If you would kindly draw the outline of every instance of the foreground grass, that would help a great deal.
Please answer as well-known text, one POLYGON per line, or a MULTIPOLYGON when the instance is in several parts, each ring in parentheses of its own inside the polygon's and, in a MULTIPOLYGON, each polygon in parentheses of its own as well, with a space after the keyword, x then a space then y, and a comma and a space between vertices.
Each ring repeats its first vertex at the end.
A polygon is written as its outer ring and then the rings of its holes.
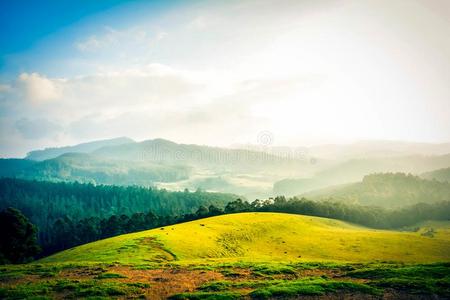
POLYGON ((405 297, 413 299, 415 295, 420 295, 421 299, 445 299, 450 297, 450 263, 420 264, 366 263, 355 264, 341 263, 264 263, 241 262, 235 263, 200 265, 163 264, 153 265, 87 264, 33 264, 14 266, 5 266, 0 268, 0 299, 52 299, 56 298, 79 299, 143 298, 152 299, 263 299, 281 298, 286 299, 302 296, 325 296, 332 299, 341 297, 345 294, 366 297, 381 298, 387 293, 399 293, 405 297))
POLYGON ((0 298, 5 299, 26 299, 31 298, 50 299, 60 294, 67 298, 71 298, 104 297, 108 298, 127 295, 130 296, 138 296, 144 294, 142 288, 133 284, 128 283, 110 282, 101 282, 94 280, 75 280, 59 279, 57 280, 49 280, 36 282, 32 282, 18 285, 14 288, 4 288, 0 289, 0 298))

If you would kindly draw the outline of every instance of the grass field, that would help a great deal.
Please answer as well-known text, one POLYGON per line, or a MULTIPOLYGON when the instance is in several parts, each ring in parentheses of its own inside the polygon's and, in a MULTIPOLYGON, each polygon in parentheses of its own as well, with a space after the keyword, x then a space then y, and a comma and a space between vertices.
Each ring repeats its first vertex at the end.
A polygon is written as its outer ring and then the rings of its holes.
POLYGON ((296 215, 271 213, 241 213, 210 218, 107 239, 64 251, 30 264, 0 266, 0 299, 112 299, 146 298, 151 299, 288 299, 302 297, 313 299, 447 299, 450 295, 450 222, 427 222, 399 231, 383 231, 369 229, 330 219, 296 215))
POLYGON ((425 263, 443 261, 450 261, 450 231, 446 223, 436 224, 431 232, 421 230, 406 232, 374 230, 330 219, 297 215, 273 213, 240 213, 209 218, 162 228, 124 235, 88 244, 65 251, 41 260, 41 262, 98 262, 111 263, 116 262, 137 264, 170 261, 181 263, 191 263, 196 261, 209 262, 252 261, 328 261, 353 262, 374 262, 379 261, 425 263))

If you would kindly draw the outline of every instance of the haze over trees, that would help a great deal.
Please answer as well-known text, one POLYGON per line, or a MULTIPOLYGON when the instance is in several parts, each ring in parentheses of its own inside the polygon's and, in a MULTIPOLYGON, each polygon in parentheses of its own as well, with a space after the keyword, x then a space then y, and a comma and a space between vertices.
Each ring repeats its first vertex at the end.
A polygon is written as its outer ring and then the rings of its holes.
POLYGON ((0 176, 51 181, 74 181, 97 184, 154 186, 174 190, 195 189, 200 188, 210 191, 239 194, 249 199, 270 197, 274 195, 292 196, 333 185, 349 183, 360 181, 366 175, 376 172, 403 172, 417 175, 444 167, 450 166, 450 156, 447 151, 450 147, 446 144, 441 145, 391 142, 356 143, 344 146, 332 145, 320 147, 299 148, 291 147, 248 147, 244 145, 231 148, 212 147, 188 144, 181 144, 162 139, 147 140, 139 142, 124 137, 114 139, 97 141, 71 146, 31 151, 25 159, 0 159, 0 176))
POLYGON ((445 182, 450 182, 450 168, 442 168, 444 169, 440 169, 429 172, 424 173, 420 175, 420 177, 426 179, 431 180, 435 180, 445 182))
POLYGON ((366 175, 361 182, 353 183, 340 186, 336 186, 310 192, 301 195, 311 199, 320 200, 325 199, 347 203, 386 207, 400 207, 420 203, 433 203, 441 201, 450 201, 450 182, 441 182, 434 180, 426 180, 414 175, 401 173, 385 173, 383 174, 374 174, 366 175))

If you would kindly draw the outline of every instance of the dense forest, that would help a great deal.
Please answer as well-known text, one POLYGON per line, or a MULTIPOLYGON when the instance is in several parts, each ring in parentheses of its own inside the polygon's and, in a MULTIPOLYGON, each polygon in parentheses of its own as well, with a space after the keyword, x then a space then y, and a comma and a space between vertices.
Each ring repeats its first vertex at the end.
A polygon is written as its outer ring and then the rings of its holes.
POLYGON ((190 192, 186 190, 181 192, 171 192, 161 189, 137 187, 133 186, 126 187, 73 183, 58 183, 7 178, 1 178, 0 183, 0 210, 10 207, 17 208, 39 228, 39 242, 46 245, 51 243, 54 222, 62 218, 68 218, 74 222, 89 217, 106 218, 113 215, 131 215, 136 212, 146 212, 150 211, 160 216, 172 216, 195 212, 200 205, 208 206, 212 204, 222 208, 229 202, 237 198, 231 194, 212 193, 200 191, 190 192))

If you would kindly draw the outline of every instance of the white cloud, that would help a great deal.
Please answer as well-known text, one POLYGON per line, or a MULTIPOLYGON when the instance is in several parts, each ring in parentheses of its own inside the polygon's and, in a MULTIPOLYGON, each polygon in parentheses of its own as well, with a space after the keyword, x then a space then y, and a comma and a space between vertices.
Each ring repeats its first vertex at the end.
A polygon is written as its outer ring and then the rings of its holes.
POLYGON ((61 95, 61 89, 59 80, 51 80, 46 77, 41 75, 37 73, 23 73, 18 76, 17 84, 19 85, 19 89, 25 97, 27 99, 33 102, 39 103, 46 102, 58 99, 61 95))
POLYGON ((76 43, 76 47, 82 52, 93 51, 102 47, 103 43, 103 41, 101 41, 95 36, 90 36, 89 38, 83 41, 76 43))
POLYGON ((203 16, 197 16, 199 17, 195 17, 192 21, 188 23, 187 28, 189 29, 198 30, 202 30, 206 28, 208 23, 205 17, 203 16))
POLYGON ((166 37, 167 36, 167 32, 160 30, 151 30, 138 26, 125 29, 116 29, 112 27, 104 27, 101 33, 90 36, 75 43, 75 46, 80 52, 91 53, 103 51, 111 51, 111 47, 114 47, 115 51, 120 51, 137 47, 141 47, 143 46, 147 48, 152 44, 166 37))

